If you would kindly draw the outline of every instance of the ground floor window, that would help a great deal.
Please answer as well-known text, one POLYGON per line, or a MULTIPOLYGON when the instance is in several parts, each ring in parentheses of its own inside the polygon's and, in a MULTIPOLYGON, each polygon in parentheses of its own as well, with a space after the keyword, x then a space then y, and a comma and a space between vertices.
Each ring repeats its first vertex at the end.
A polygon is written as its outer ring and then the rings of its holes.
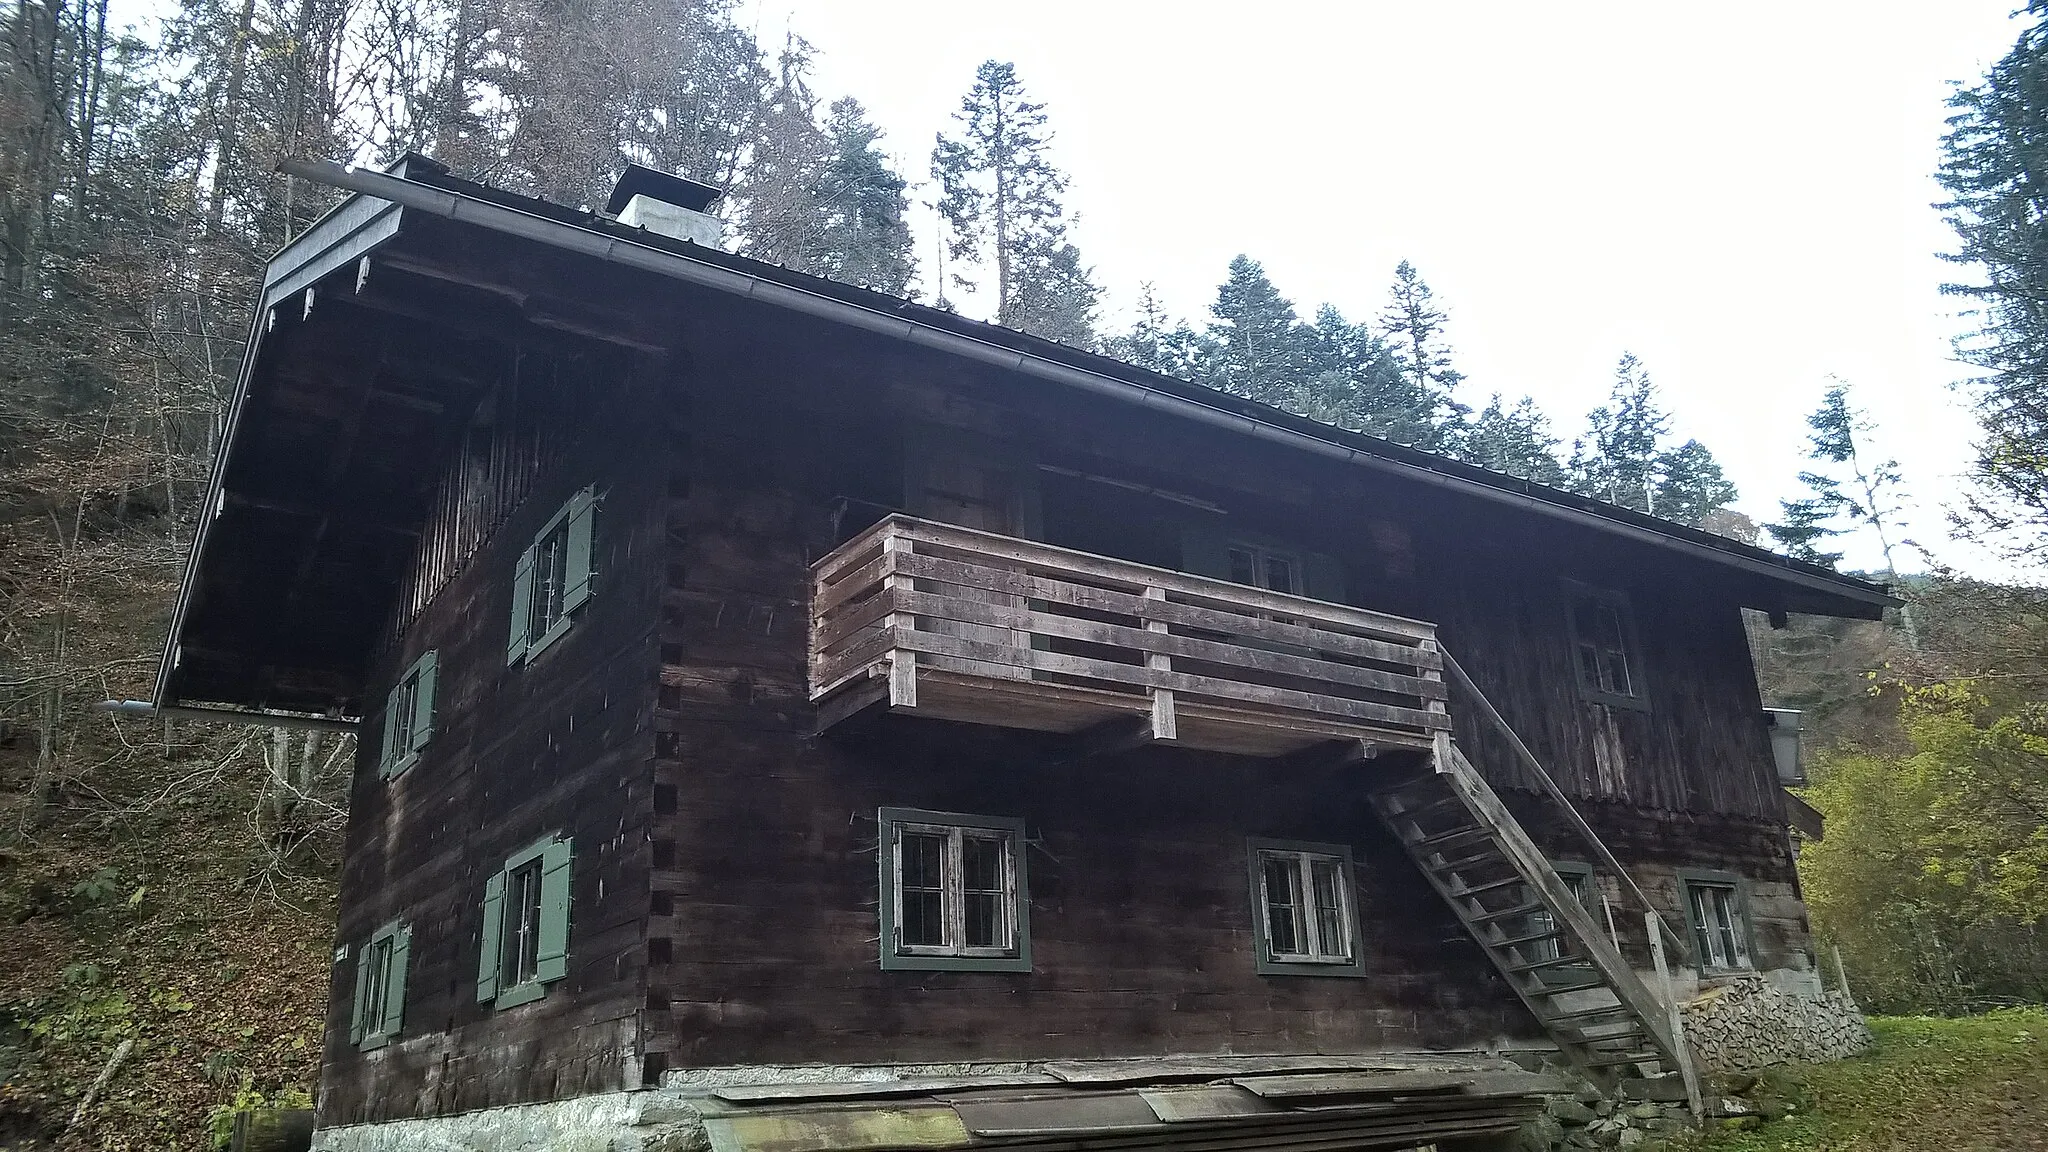
POLYGON ((948 969, 1028 971, 1028 890, 1022 850, 1022 820, 885 807, 880 813, 882 967, 893 969, 948 969))
POLYGON ((551 834, 508 858, 502 868, 486 880, 479 945, 477 999, 503 1009, 542 998, 548 985, 566 976, 570 918, 570 840, 551 834))
POLYGON ((399 1032, 403 1021, 411 932, 409 925, 394 920, 375 931, 358 954, 351 1024, 351 1041, 366 1049, 380 1047, 399 1032))
POLYGON ((1267 974, 1351 975, 1360 973, 1354 870, 1347 846, 1256 840, 1250 843, 1251 877, 1258 970, 1267 974))
POLYGON ((1751 969, 1746 889, 1739 878, 1717 874, 1697 874, 1683 877, 1688 914, 1698 961, 1702 971, 1751 969))

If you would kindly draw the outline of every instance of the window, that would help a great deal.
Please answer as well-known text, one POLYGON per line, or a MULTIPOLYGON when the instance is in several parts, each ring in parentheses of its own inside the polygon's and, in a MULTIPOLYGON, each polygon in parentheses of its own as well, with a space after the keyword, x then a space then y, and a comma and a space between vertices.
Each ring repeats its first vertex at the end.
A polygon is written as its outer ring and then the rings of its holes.
POLYGON ((380 1047, 398 1033, 402 1024, 411 933, 409 927, 394 920, 376 931, 358 955, 351 1025, 351 1042, 366 1050, 380 1047))
POLYGON ((506 663, 515 664, 539 654, 569 630, 575 613, 590 597, 593 580, 593 534, 597 499, 594 488, 581 489, 549 520, 519 558, 515 570, 506 663))
POLYGON ((1632 617, 1626 598, 1620 593, 1567 582, 1568 622, 1580 695, 1591 702, 1640 708, 1646 707, 1632 617))
POLYGON ((486 881, 479 951, 477 999, 503 1009, 544 997, 547 985, 566 976, 570 913, 570 840, 551 835, 516 853, 486 881))
POLYGON ((1302 562, 1296 554, 1246 543, 1233 542, 1226 547, 1229 566, 1229 579, 1233 582, 1293 595, 1302 594, 1302 562))
POLYGON ((1022 820, 887 808, 880 810, 881 962, 884 969, 925 969, 1029 971, 1028 895, 1022 851, 1022 820))
POLYGON ((1749 941, 1750 937, 1745 886, 1740 878, 1720 873, 1682 874, 1696 957, 1702 971, 1750 969, 1749 941))
POLYGON ((387 697, 384 721, 384 734, 379 763, 381 777, 388 779, 398 776, 414 764, 432 736, 434 720, 434 701, 437 677, 437 652, 430 650, 422 655, 406 670, 387 697))
POLYGON ((1267 974, 1363 975, 1357 944, 1354 870, 1349 849, 1342 846, 1254 840, 1250 843, 1251 875, 1258 971, 1267 974))
MULTIPOLYGON (((1595 905, 1589 902, 1594 892, 1590 867, 1560 862, 1554 866, 1557 876, 1578 904, 1590 912, 1595 905)), ((1549 939, 1532 941, 1528 946, 1530 960, 1544 960, 1557 959, 1571 952, 1570 946, 1562 935, 1552 935, 1549 939)), ((1542 933, 1560 933, 1561 927, 1550 911, 1544 910, 1529 915, 1525 934, 1532 936, 1542 933)))

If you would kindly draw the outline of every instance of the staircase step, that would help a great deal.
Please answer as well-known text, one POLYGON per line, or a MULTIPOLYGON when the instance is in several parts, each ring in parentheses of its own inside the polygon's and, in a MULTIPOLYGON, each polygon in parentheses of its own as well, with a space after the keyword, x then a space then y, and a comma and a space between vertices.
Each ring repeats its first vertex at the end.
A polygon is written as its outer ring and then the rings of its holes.
POLYGON ((1662 1065, 1663 1057, 1659 1051, 1641 1051, 1586 1061, 1587 1066, 1595 1068, 1654 1063, 1662 1065))
POLYGON ((1417 851, 1427 851, 1444 845, 1477 839, 1488 839, 1491 833, 1484 827, 1477 825, 1469 825, 1407 842, 1410 848, 1417 851))
POLYGON ((1469 856, 1444 861, 1438 864, 1427 865, 1432 870, 1440 873, 1457 871, 1484 864, 1510 864, 1509 858, 1496 851, 1490 850, 1469 856))
POLYGON ((1591 1019, 1607 1015, 1629 1015, 1631 1011, 1628 1006, 1617 1001, 1614 1005, 1559 1014, 1545 1014, 1542 1018, 1547 1024, 1556 1024, 1591 1019))
POLYGON ((1514 947, 1543 940, 1559 939, 1560 933, 1553 928, 1548 930, 1495 940, 1483 940, 1482 943, 1489 948, 1501 948, 1514 947))
POLYGON ((1515 975, 1551 968, 1572 965, 1581 965, 1587 962, 1581 957, 1566 955, 1550 959, 1511 966, 1505 970, 1509 973, 1515 975))
POLYGON ((1464 887, 1459 890, 1453 890, 1448 894, 1455 899, 1461 899, 1469 897, 1475 894, 1494 890, 1525 882, 1521 876, 1517 875, 1506 879, 1464 887))
POLYGON ((1603 978, 1596 978, 1592 980, 1573 984, 1549 985, 1542 985, 1526 990, 1528 995, 1539 995, 1554 996, 1598 989, 1605 989, 1609 987, 1603 978))
POLYGON ((1493 922, 1498 920, 1526 916, 1536 913, 1548 911, 1548 907, 1542 903, 1520 904, 1509 908, 1490 911, 1464 918, 1468 924, 1479 925, 1493 922))
POLYGON ((1455 795, 1441 797, 1413 807, 1404 807, 1395 812, 1398 816, 1411 818, 1418 814, 1453 805, 1462 807, 1462 801, 1455 795))

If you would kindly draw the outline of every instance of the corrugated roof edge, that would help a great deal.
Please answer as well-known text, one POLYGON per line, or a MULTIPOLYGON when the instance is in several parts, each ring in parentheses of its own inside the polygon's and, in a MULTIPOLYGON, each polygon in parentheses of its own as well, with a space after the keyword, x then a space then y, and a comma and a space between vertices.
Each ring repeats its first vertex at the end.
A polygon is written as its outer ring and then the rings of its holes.
POLYGON ((1082 373, 1201 406, 1398 466, 1400 470, 1428 474, 1523 504, 1546 506, 1573 519, 1603 521, 1626 535, 1652 534, 1692 552, 1701 551, 1738 567, 1876 607, 1899 606, 1888 587, 1697 529, 1434 454, 1289 414, 1280 409, 1094 353, 886 294, 617 224, 600 214, 514 193, 457 177, 425 157, 391 166, 403 175, 352 169, 326 162, 289 161, 280 167, 294 175, 376 197, 386 182, 415 185, 684 259, 1002 349, 1082 373))

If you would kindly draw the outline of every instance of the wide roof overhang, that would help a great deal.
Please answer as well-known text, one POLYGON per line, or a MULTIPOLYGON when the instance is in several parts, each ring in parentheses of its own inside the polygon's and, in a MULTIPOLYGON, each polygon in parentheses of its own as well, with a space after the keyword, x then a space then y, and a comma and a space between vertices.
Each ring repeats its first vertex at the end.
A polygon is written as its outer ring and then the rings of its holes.
POLYGON ((412 156, 384 171, 293 161, 287 171, 355 193, 274 256, 268 267, 208 502, 177 601, 156 694, 157 706, 346 717, 358 713, 367 661, 424 518, 430 479, 416 463, 437 457, 487 383, 476 365, 494 354, 494 337, 513 329, 569 349, 659 350, 666 338, 657 304, 628 294, 590 300, 586 284, 546 286, 608 267, 636 282, 652 277, 886 337, 1026 377, 1143 407, 1164 419, 1189 420, 1642 544, 1744 577, 1752 608, 1873 619, 1898 602, 1884 586, 1681 525, 1313 421, 1105 357, 894 297, 622 226, 606 217, 453 179, 430 161, 412 156), (357 451, 369 436, 378 451, 357 451))

